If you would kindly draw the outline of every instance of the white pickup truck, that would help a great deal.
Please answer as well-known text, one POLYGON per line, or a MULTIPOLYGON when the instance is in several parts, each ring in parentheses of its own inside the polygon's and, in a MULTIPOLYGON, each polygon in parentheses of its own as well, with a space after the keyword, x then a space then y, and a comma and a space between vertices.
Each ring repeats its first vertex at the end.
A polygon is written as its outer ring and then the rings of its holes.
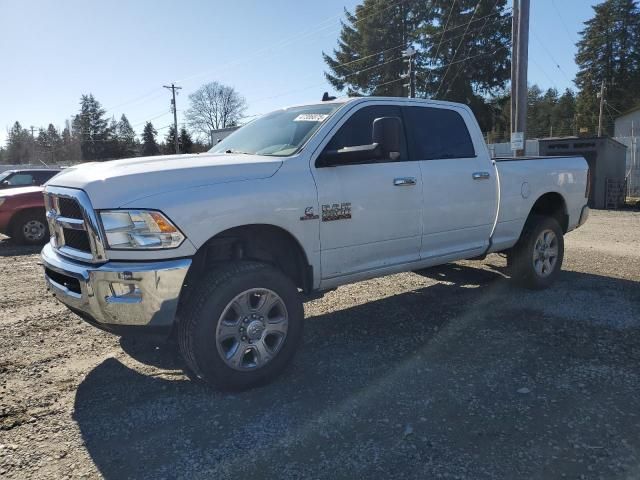
POLYGON ((140 158, 82 165, 61 172, 44 188, 51 239, 42 252, 46 281, 54 296, 94 326, 120 334, 138 331, 174 333, 189 369, 197 376, 220 387, 238 389, 266 382, 284 369, 302 338, 304 295, 371 278, 499 252, 506 253, 513 277, 526 287, 545 288, 557 278, 563 259, 563 235, 586 222, 589 174, 585 159, 574 157, 491 159, 472 111, 464 105, 427 100, 371 97, 334 100, 282 109, 265 115, 239 129, 205 154, 140 158))

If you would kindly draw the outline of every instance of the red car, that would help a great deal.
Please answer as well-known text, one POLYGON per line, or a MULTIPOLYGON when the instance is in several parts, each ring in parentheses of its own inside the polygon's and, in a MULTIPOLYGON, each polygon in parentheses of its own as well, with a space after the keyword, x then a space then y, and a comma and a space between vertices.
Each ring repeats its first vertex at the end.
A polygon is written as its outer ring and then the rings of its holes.
POLYGON ((44 204, 43 187, 36 186, 7 189, 0 192, 0 232, 11 237, 16 243, 31 245, 44 244, 49 238, 49 233, 44 204))

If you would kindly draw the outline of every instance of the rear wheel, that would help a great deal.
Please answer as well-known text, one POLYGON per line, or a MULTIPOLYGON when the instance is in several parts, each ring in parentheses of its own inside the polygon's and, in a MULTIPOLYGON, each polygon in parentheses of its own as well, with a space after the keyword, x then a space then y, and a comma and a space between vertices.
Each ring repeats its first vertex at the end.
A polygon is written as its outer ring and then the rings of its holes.
POLYGON ((189 296, 180 314, 178 333, 179 345, 188 367, 199 378, 222 389, 243 389, 266 383, 281 373, 293 356, 301 339, 304 313, 300 296, 292 281, 278 270, 268 265, 255 262, 233 262, 212 272, 204 278, 189 296))
POLYGON ((547 288, 555 281, 561 269, 564 253, 564 241, 562 229, 554 218, 543 216, 533 216, 527 221, 522 235, 518 243, 508 254, 508 264, 511 270, 512 276, 517 282, 528 288, 535 289, 547 288))
POLYGON ((37 245, 45 243, 49 236, 48 226, 43 212, 31 211, 20 214, 13 224, 12 237, 17 243, 28 245, 37 245))

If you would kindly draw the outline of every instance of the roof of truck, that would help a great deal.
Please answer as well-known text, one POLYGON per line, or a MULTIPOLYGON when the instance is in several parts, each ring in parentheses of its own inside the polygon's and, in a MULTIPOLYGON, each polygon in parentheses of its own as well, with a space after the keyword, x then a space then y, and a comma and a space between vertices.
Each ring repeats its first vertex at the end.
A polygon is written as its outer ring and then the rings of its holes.
POLYGON ((338 97, 334 99, 325 101, 320 100, 316 102, 307 102, 286 106, 285 109, 309 105, 330 104, 337 104, 356 103, 373 100, 380 101, 388 101, 408 103, 421 103, 433 105, 438 105, 456 107, 463 107, 467 108, 467 105, 459 103, 430 99, 399 97, 369 96, 364 96, 360 97, 338 97))

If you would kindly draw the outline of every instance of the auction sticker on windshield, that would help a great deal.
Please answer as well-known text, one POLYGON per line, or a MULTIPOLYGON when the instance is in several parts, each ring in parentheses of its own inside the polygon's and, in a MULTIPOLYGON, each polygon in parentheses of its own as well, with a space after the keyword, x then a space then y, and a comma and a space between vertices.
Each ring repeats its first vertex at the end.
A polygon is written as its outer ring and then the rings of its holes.
POLYGON ((325 120, 328 116, 327 114, 321 114, 307 113, 305 114, 301 114, 297 116, 294 120, 294 121, 299 122, 305 121, 316 122, 321 122, 325 120))

